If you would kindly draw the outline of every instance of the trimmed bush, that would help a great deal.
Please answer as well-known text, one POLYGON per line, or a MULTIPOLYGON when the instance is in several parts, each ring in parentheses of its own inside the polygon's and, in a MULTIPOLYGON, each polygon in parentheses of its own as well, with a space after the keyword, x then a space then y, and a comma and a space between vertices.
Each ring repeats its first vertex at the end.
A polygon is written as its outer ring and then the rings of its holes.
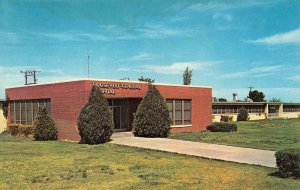
POLYGON ((42 106, 43 107, 39 107, 39 109, 37 115, 34 120, 33 127, 34 125, 33 131, 33 135, 34 139, 38 141, 57 140, 57 130, 54 122, 50 116, 48 115, 46 107, 42 106))
POLYGON ((237 121, 245 121, 249 120, 249 115, 247 109, 246 110, 243 106, 239 111, 239 113, 237 117, 237 121))
POLYGON ((294 148, 296 149, 290 149, 279 151, 275 153, 276 160, 276 164, 279 170, 279 174, 283 177, 289 177, 300 178, 300 149, 298 148, 294 148))
POLYGON ((170 129, 171 121, 166 103, 164 99, 159 92, 153 85, 148 85, 148 91, 139 105, 134 117, 133 127, 135 128, 135 135, 142 137, 167 137, 169 133, 170 129))
POLYGON ((22 136, 28 137, 28 136, 33 134, 33 127, 30 125, 19 125, 18 132, 19 130, 19 135, 22 136))
POLYGON ((8 132, 13 136, 17 136, 19 133, 19 129, 18 129, 20 124, 11 124, 9 125, 8 126, 8 132))
POLYGON ((7 132, 12 135, 15 136, 20 136, 29 137, 27 136, 32 135, 33 131, 33 126, 29 125, 15 124, 10 124, 8 127, 8 128, 7 132))
POLYGON ((237 131, 237 125, 233 124, 225 123, 214 123, 212 124, 208 126, 207 125, 207 130, 211 131, 212 132, 226 132, 237 131))
POLYGON ((221 115, 220 120, 220 122, 231 122, 233 120, 233 116, 223 115, 221 115))
POLYGON ((94 144, 98 144, 108 142, 113 132, 113 127, 114 125, 111 112, 109 108, 108 101, 104 97, 101 92, 99 88, 93 85, 91 92, 88 102, 82 109, 78 118, 77 121, 78 130, 81 137, 80 143, 94 144))

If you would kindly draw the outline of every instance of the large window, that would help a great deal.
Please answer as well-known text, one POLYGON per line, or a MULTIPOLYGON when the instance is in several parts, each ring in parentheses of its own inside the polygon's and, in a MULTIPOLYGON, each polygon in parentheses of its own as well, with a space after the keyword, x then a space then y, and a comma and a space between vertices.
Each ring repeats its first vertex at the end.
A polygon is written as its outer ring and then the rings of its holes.
POLYGON ((230 114, 239 113, 239 111, 243 106, 246 110, 247 108, 248 113, 263 113, 264 111, 264 105, 213 105, 212 108, 213 114, 230 114))
POLYGON ((283 112, 300 112, 300 105, 283 105, 283 112))
POLYGON ((191 100, 170 100, 169 98, 166 102, 171 120, 172 121, 171 124, 176 126, 177 125, 191 125, 191 100))
POLYGON ((51 112, 51 104, 50 99, 42 99, 40 100, 12 101, 10 103, 10 123, 13 124, 13 123, 27 125, 31 125, 33 122, 34 118, 36 115, 38 111, 38 107, 41 106, 46 106, 49 116, 51 112))

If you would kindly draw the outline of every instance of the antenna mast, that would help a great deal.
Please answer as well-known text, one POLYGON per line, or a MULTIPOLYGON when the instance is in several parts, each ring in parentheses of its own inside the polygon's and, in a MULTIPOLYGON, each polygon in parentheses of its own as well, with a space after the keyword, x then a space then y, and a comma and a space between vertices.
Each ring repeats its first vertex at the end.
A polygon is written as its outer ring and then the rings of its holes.
POLYGON ((30 70, 26 70, 24 71, 20 71, 20 73, 24 73, 25 81, 25 85, 36 84, 37 84, 37 78, 36 74, 39 72, 40 72, 42 71, 30 70), (33 80, 33 82, 30 82, 29 83, 30 79, 31 77, 31 81, 33 80))
POLYGON ((252 86, 247 87, 251 90, 248 90, 251 92, 253 88, 254 90, 254 87, 252 86))

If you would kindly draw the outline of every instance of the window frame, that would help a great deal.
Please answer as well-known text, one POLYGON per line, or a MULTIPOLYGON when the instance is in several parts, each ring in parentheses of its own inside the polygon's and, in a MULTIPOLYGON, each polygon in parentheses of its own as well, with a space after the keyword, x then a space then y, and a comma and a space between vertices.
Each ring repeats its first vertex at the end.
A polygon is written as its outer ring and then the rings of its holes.
POLYGON ((169 114, 169 116, 171 111, 172 113, 172 118, 170 118, 171 120, 171 126, 172 128, 181 127, 191 127, 192 125, 192 100, 190 99, 166 99, 166 104, 168 101, 168 105, 169 104, 171 100, 171 104, 172 110, 169 109, 169 106, 168 108, 169 114), (181 103, 181 110, 180 108, 181 114, 181 124, 175 124, 177 123, 175 122, 180 120, 176 120, 176 111, 179 111, 177 110, 176 109, 176 101, 180 101, 181 103), (190 118, 189 120, 185 120, 185 111, 189 111, 190 113, 190 118), (189 101, 190 102, 190 106, 189 109, 185 109, 185 101, 189 101), (186 121, 188 121, 191 123, 189 124, 185 124, 186 121))

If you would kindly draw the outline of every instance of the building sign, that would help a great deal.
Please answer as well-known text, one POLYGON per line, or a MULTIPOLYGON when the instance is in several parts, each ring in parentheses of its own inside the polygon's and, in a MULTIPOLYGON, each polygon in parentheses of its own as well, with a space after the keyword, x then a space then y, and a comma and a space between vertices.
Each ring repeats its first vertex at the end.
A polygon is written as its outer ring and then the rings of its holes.
POLYGON ((139 86, 134 84, 127 84, 113 83, 107 84, 109 83, 95 83, 94 81, 93 85, 101 89, 101 91, 103 94, 114 95, 116 94, 116 89, 120 89, 133 90, 141 90, 139 86))

